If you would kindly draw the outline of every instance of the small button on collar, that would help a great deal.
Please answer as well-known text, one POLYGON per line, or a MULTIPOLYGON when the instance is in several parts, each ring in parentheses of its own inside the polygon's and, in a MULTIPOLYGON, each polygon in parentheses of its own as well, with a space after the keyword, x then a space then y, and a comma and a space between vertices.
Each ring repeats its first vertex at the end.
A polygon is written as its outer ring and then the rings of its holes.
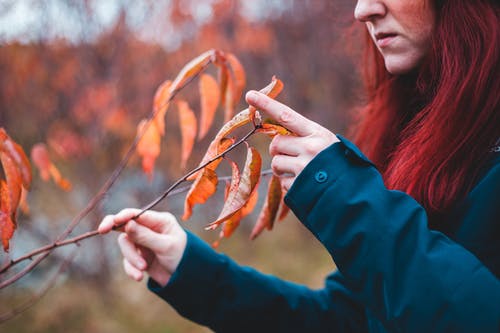
POLYGON ((321 170, 317 172, 316 172, 315 176, 315 180, 319 183, 323 183, 323 182, 327 181, 328 177, 328 175, 325 171, 321 170))

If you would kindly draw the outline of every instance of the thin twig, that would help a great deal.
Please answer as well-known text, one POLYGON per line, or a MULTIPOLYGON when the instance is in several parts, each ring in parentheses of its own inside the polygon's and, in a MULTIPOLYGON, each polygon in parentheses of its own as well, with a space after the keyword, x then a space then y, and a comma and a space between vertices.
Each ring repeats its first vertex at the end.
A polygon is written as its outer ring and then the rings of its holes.
MULTIPOLYGON (((251 136, 255 133, 258 127, 255 127, 243 137, 224 151, 211 159, 195 168, 180 178, 159 196, 150 203, 145 206, 137 215, 131 219, 135 219, 139 217, 145 212, 153 208, 172 192, 178 186, 189 178, 189 177, 225 155, 247 140, 251 136)), ((100 235, 96 229, 71 238, 69 238, 46 245, 34 250, 19 258, 10 261, 10 264, 0 270, 0 274, 4 273, 9 268, 23 261, 33 259, 36 255, 45 254, 57 248, 71 244, 76 244, 85 239, 100 235)), ((6 282, 10 282, 11 279, 5 281, 0 284, 0 289, 4 288, 6 282)), ((120 228, 127 223, 123 223, 114 227, 115 230, 120 228)))
MULTIPOLYGON (((77 214, 77 215, 61 234, 58 236, 53 244, 44 246, 48 248, 30 264, 14 275, 10 278, 0 283, 0 289, 4 288, 20 279, 32 270, 50 254, 51 250, 58 247, 53 245, 65 239, 76 227, 97 205, 109 191, 123 171, 136 150, 139 141, 142 137, 156 115, 158 110, 167 105, 174 99, 178 92, 195 79, 199 74, 205 70, 212 61, 210 60, 200 67, 199 71, 192 76, 181 86, 175 89, 171 94, 168 100, 164 102, 161 106, 153 110, 153 111, 147 119, 146 125, 143 131, 136 136, 122 160, 112 174, 94 197, 89 202, 85 208, 77 214)), ((0 269, 0 275, 4 273, 18 263, 27 259, 19 261, 13 259, 0 269)), ((32 256, 23 256, 31 260, 32 256)))

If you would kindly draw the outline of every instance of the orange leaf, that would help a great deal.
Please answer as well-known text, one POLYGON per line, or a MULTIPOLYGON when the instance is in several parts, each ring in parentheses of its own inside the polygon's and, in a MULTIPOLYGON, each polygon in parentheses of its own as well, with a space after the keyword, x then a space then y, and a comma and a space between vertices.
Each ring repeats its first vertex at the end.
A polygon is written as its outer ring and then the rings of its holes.
MULTIPOLYGON (((192 209, 195 204, 202 204, 206 202, 206 200, 216 192, 216 187, 218 183, 218 179, 215 171, 223 158, 219 158, 208 165, 196 174, 197 176, 190 189, 186 197, 184 205, 184 213, 182 217, 183 220, 187 220, 192 214, 192 209)), ((223 139, 220 144, 220 148, 222 151, 226 149, 234 143, 234 139, 223 139)))
POLYGON ((216 173, 214 169, 208 168, 204 168, 202 171, 201 176, 196 179, 186 197, 185 202, 184 209, 184 213, 182 217, 183 220, 187 220, 192 214, 192 209, 195 204, 202 204, 206 202, 206 200, 216 192, 218 182, 218 178, 216 173))
POLYGON ((13 235, 16 228, 15 220, 11 219, 16 216, 10 210, 11 205, 9 191, 6 183, 2 180, 0 180, 0 232, 2 243, 3 248, 6 253, 9 249, 9 242, 13 235))
MULTIPOLYGON (((226 122, 230 120, 234 113, 235 104, 234 99, 234 83, 232 78, 229 74, 227 77, 226 89, 223 95, 224 117, 224 122, 226 122)), ((227 67, 226 70, 227 72, 227 67)))
POLYGON ((3 248, 5 252, 9 252, 9 242, 13 235, 16 228, 15 224, 12 220, 10 216, 2 211, 0 211, 0 230, 3 248))
POLYGON ((235 106, 241 97, 243 91, 246 84, 246 76, 245 71, 242 65, 238 59, 235 55, 231 53, 227 53, 226 58, 230 65, 234 78, 235 86, 233 96, 233 107, 235 106))
POLYGON ((143 170, 149 177, 151 179, 154 168, 154 164, 156 159, 160 153, 160 145, 161 139, 159 130, 155 122, 148 123, 147 119, 143 119, 139 124, 137 128, 137 135, 142 136, 137 145, 137 152, 142 158, 142 166, 143 170))
MULTIPOLYGON (((259 91, 264 94, 265 94, 271 98, 276 98, 282 90, 283 89, 283 85, 282 81, 276 78, 276 76, 273 76, 271 83, 259 91)), ((255 114, 256 110, 254 106, 250 106, 250 112, 249 116, 252 122, 255 124, 255 114)))
POLYGON ((215 59, 216 55, 216 51, 212 50, 209 50, 196 57, 183 67, 172 84, 171 88, 171 92, 181 88, 190 78, 196 75, 202 71, 209 63, 215 59))
POLYGON ((34 164, 38 168, 41 177, 44 181, 48 181, 50 177, 50 167, 52 163, 50 159, 46 145, 42 143, 37 143, 32 147, 31 152, 31 158, 34 164))
POLYGON ((164 136, 165 132, 165 115, 169 105, 169 101, 171 97, 171 90, 170 90, 172 83, 170 80, 167 80, 161 84, 157 89, 154 98, 153 108, 154 116, 154 121, 158 128, 160 135, 164 136))
POLYGON ((229 195, 217 220, 209 224, 205 229, 214 229, 219 225, 228 219, 241 209, 249 200, 253 192, 256 188, 260 179, 262 160, 258 151, 250 146, 247 152, 247 157, 243 171, 236 191, 232 190, 230 191, 229 195))
POLYGON ((193 112, 186 101, 182 100, 177 100, 177 106, 179 113, 179 119, 182 138, 182 144, 181 167, 185 168, 188 159, 192 151, 193 146, 196 135, 197 127, 196 118, 193 112))
POLYGON ((280 125, 268 123, 263 123, 260 128, 259 128, 255 131, 258 133, 263 133, 269 135, 270 137, 274 137, 276 135, 290 135, 293 133, 281 125, 280 125))
MULTIPOLYGON (((245 109, 236 115, 220 129, 214 139, 210 144, 206 152, 199 165, 203 165, 224 150, 220 150, 220 144, 223 139, 229 134, 236 129, 250 122, 249 117, 249 110, 245 109)), ((187 178, 191 180, 195 179, 198 173, 196 173, 187 178)))
POLYGON ((201 100, 201 115, 200 124, 199 139, 201 139, 206 135, 212 124, 216 110, 220 100, 220 92, 219 87, 216 80, 211 76, 207 74, 202 74, 200 78, 199 84, 199 88, 201 100))
POLYGON ((50 159, 48 150, 46 145, 42 143, 38 143, 33 146, 31 152, 31 157, 35 166, 39 169, 41 178, 45 181, 47 181, 51 178, 59 187, 65 191, 70 191, 72 187, 71 183, 67 179, 63 178, 60 172, 50 159))
POLYGON ((17 168, 21 175, 23 185, 28 191, 31 184, 32 176, 31 171, 31 167, 28 159, 21 146, 19 145, 10 138, 3 128, 0 128, 0 154, 5 154, 9 156, 15 163, 17 168))
POLYGON ((219 68, 219 78, 221 90, 221 103, 224 108, 224 121, 225 123, 229 121, 233 115, 234 111, 235 104, 234 99, 234 79, 230 74, 228 66, 226 61, 223 61, 218 64, 219 68))
POLYGON ((6 179, 7 192, 10 198, 9 205, 8 209, 4 210, 7 213, 11 213, 15 212, 18 206, 21 196, 22 182, 20 173, 15 164, 13 160, 7 155, 3 153, 0 157, 6 179))
POLYGON ((253 241, 266 227, 269 230, 271 230, 274 224, 282 198, 282 192, 281 183, 279 177, 273 175, 270 181, 267 194, 264 205, 260 213, 256 223, 251 233, 250 237, 253 241))
POLYGON ((243 207, 241 210, 242 212, 242 217, 244 217, 250 214, 254 209, 258 201, 258 192, 256 188, 251 195, 248 201, 243 207))

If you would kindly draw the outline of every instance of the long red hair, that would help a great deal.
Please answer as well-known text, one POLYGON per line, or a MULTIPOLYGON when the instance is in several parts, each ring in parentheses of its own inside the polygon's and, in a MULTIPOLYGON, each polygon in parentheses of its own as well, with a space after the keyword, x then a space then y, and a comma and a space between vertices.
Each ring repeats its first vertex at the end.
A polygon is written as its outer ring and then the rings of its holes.
POLYGON ((366 83, 368 103, 361 111, 359 119, 354 129, 354 140, 381 170, 388 188, 401 190, 411 195, 427 209, 431 223, 440 221, 439 217, 465 196, 477 180, 481 168, 492 155, 488 152, 500 136, 500 79, 499 56, 500 35, 499 28, 500 9, 496 0, 445 0, 436 2, 437 20, 430 53, 427 60, 415 73, 398 76, 391 75, 385 69, 383 59, 367 35, 364 77, 366 83))

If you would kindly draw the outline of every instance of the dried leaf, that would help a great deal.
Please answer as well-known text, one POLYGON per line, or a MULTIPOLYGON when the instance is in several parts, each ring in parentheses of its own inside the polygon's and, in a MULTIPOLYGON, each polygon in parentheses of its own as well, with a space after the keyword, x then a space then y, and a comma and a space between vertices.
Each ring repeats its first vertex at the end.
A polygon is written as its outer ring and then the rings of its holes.
POLYGON ((216 80, 211 76, 207 74, 202 74, 200 78, 199 85, 200 94, 201 100, 201 115, 200 124, 199 139, 201 139, 206 135, 212 124, 216 110, 220 100, 220 92, 219 87, 216 80))
POLYGON ((15 223, 14 223, 9 215, 2 211, 0 211, 0 229, 2 244, 4 251, 7 252, 9 251, 9 244, 10 240, 13 236, 14 232, 16 228, 15 223))
POLYGON ((9 195, 9 206, 7 212, 14 212, 17 208, 20 201, 22 185, 21 175, 14 161, 7 155, 3 153, 0 157, 6 179, 7 192, 9 195))
MULTIPOLYGON (((201 204, 205 203, 207 199, 215 193, 218 180, 215 170, 223 159, 221 158, 215 160, 197 173, 197 177, 191 186, 185 200, 184 209, 184 213, 182 217, 183 220, 187 220, 192 214, 192 209, 195 204, 201 204)), ((220 149, 225 150, 234 143, 234 139, 226 138, 220 142, 220 149)))
POLYGON ((0 231, 2 243, 3 248, 6 253, 9 249, 9 242, 13 235, 16 228, 15 219, 15 214, 12 213, 11 209, 10 196, 8 188, 6 182, 0 179, 0 231))
POLYGON ((160 153, 160 147, 161 139, 159 130, 155 122, 148 123, 147 119, 143 119, 139 124, 137 128, 137 135, 142 136, 137 145, 137 151, 138 155, 142 157, 142 166, 143 170, 149 177, 151 179, 153 173, 155 161, 160 153))
MULTIPOLYGON (((283 85, 282 81, 276 78, 276 76, 273 76, 271 83, 259 91, 264 94, 265 94, 271 98, 276 98, 282 90, 283 89, 283 85)), ((256 108, 250 105, 249 109, 250 111, 249 116, 252 122, 255 126, 255 116, 256 108)))
POLYGON ((216 192, 218 182, 218 178, 216 173, 213 169, 209 168, 204 168, 202 171, 201 176, 196 179, 186 197, 185 202, 184 209, 184 213, 182 217, 183 220, 187 220, 192 214, 192 209, 195 204, 202 204, 206 202, 206 200, 216 192))
POLYGON ((257 133, 261 133, 269 135, 270 137, 274 137, 276 135, 292 135, 292 132, 280 125, 267 123, 263 123, 260 128, 259 127, 256 131, 257 133))
POLYGON ((230 53, 226 53, 226 58, 230 65, 234 78, 234 83, 235 81, 234 88, 233 99, 232 103, 234 108, 241 97, 246 84, 246 74, 244 68, 238 59, 234 54, 230 53))
POLYGON ((244 206, 249 200, 253 192, 256 188, 260 179, 262 161, 259 153, 254 147, 249 147, 247 153, 247 157, 237 191, 230 190, 229 195, 217 220, 209 224, 205 229, 214 229, 223 222, 230 218, 244 206))
POLYGON ((46 145, 42 143, 38 143, 33 146, 31 152, 31 157, 34 164, 38 169, 40 173, 41 178, 45 181, 47 181, 51 178, 60 188, 66 191, 70 191, 72 187, 71 183, 63 177, 57 167, 53 163, 50 158, 48 150, 46 145))
POLYGON ((235 107, 234 98, 234 83, 232 77, 228 75, 225 93, 223 95, 224 117, 224 122, 226 122, 230 120, 233 116, 235 107))
POLYGON ((24 152, 21 146, 20 146, 10 138, 4 129, 0 127, 0 160, 6 180, 0 179, 0 233, 2 244, 4 251, 8 252, 9 248, 9 242, 13 235, 16 228, 16 213, 21 197, 22 189, 29 189, 31 182, 31 169, 29 161, 24 152))
POLYGON ((209 63, 215 59, 216 55, 216 51, 212 50, 209 50, 196 57, 183 67, 172 84, 171 89, 172 94, 176 90, 182 87, 188 80, 202 71, 209 63))
POLYGON ((179 113, 179 119, 182 138, 182 144, 181 167, 185 168, 188 159, 191 154, 195 139, 197 130, 196 118, 193 112, 186 101, 182 100, 177 100, 177 106, 179 113))
POLYGON ((21 175, 22 180, 22 184, 28 191, 31 184, 32 179, 31 168, 29 161, 21 146, 11 139, 3 128, 0 128, 0 154, 9 156, 15 163, 21 175))
MULTIPOLYGON (((220 150, 221 142, 226 136, 236 129, 250 122, 249 117, 249 110, 245 109, 236 115, 220 129, 214 139, 210 144, 207 150, 199 165, 202 165, 206 163, 217 156, 217 155, 224 150, 220 150)), ((188 177, 188 180, 192 180, 196 178, 199 172, 188 177)))
POLYGON ((171 90, 170 90, 172 83, 169 79, 160 85, 157 89, 154 97, 153 108, 154 116, 154 120, 153 120, 156 124, 158 128, 160 134, 162 137, 165 133, 165 115, 169 105, 169 101, 171 97, 171 90))
POLYGON ((281 183, 279 177, 273 175, 269 183, 268 190, 264 205, 260 213, 256 223, 251 233, 250 237, 253 241, 266 227, 269 230, 271 230, 274 224, 282 198, 282 190, 281 183))
POLYGON ((38 168, 41 177, 44 181, 48 181, 50 178, 50 168, 52 163, 49 156, 48 150, 45 144, 41 143, 37 143, 32 147, 31 152, 31 158, 34 164, 38 168))
POLYGON ((234 111, 234 106, 232 102, 232 97, 233 93, 232 91, 233 87, 232 81, 229 70, 225 61, 217 64, 219 68, 218 75, 219 79, 220 91, 222 102, 224 109, 224 123, 230 120, 233 115, 234 111))

